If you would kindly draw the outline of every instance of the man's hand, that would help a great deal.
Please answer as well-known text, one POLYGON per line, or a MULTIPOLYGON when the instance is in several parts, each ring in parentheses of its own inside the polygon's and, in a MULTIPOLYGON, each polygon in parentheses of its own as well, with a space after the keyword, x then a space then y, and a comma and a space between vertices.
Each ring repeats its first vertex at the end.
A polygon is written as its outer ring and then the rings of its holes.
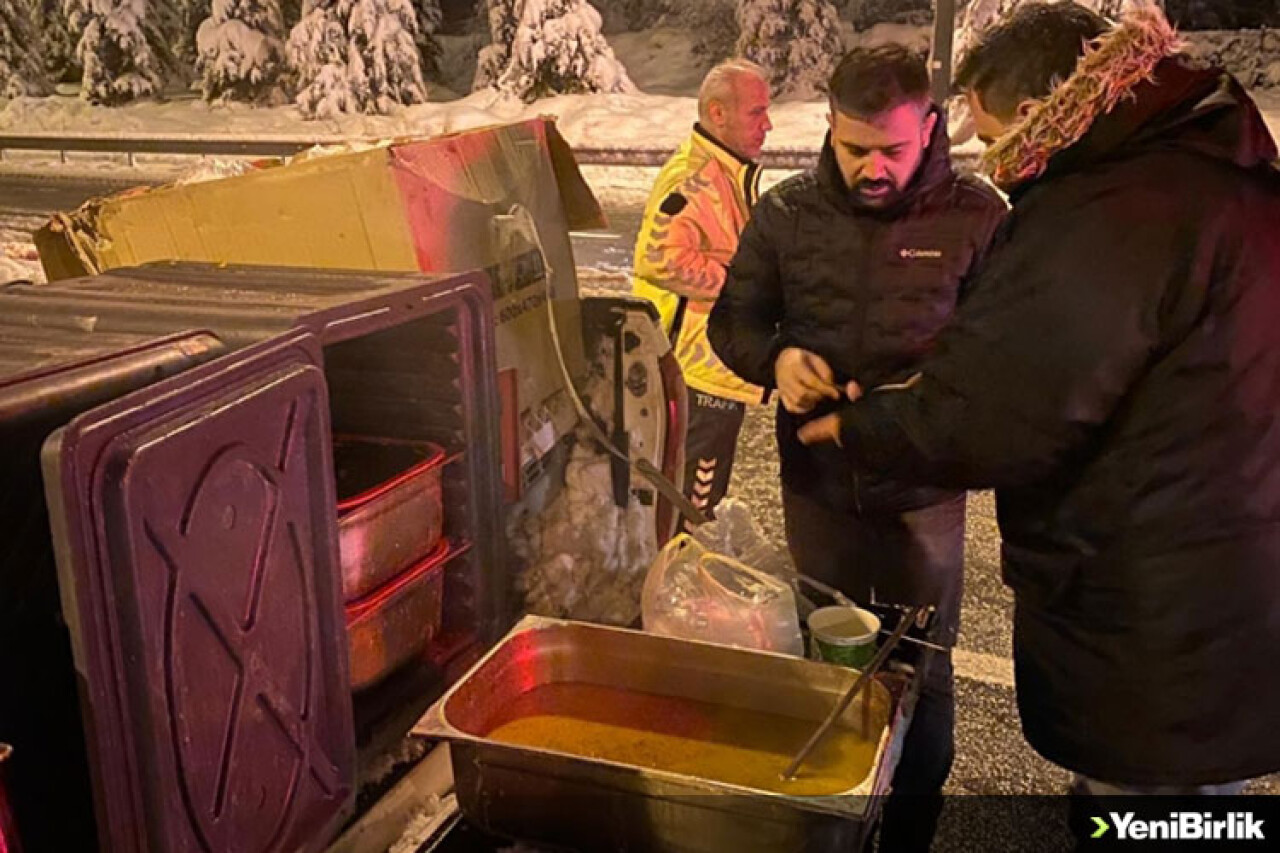
POLYGON ((788 347, 780 352, 775 363, 775 380, 784 409, 794 414, 808 413, 824 398, 838 400, 841 395, 841 389, 835 386, 833 370, 821 356, 798 347, 788 347))
MULTIPOLYGON (((809 422, 801 426, 798 432, 798 436, 802 444, 809 445, 825 442, 834 442, 838 447, 842 447, 840 418, 838 414, 830 414, 809 422)), ((861 388, 856 381, 851 380, 845 385, 844 392, 850 402, 858 399, 862 394, 861 388)))
POLYGON ((841 428, 839 414, 829 414, 809 422, 801 426, 798 432, 799 439, 803 445, 811 445, 826 442, 833 442, 839 447, 843 447, 840 436, 841 428))

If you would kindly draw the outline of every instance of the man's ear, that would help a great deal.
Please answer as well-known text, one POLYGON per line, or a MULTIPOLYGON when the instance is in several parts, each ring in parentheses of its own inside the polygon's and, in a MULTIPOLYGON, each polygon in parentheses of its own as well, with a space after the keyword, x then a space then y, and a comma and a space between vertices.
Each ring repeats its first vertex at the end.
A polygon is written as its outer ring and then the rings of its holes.
POLYGON ((931 142, 933 133, 938 120, 939 114, 936 110, 931 110, 922 125, 921 129, 923 136, 922 141, 923 147, 928 148, 931 142))
POLYGON ((712 100, 708 103, 707 110, 708 118, 713 128, 718 129, 724 127, 726 110, 724 104, 718 100, 712 100))
POLYGON ((835 117, 833 109, 829 109, 826 116, 829 130, 834 134, 835 126, 835 117))

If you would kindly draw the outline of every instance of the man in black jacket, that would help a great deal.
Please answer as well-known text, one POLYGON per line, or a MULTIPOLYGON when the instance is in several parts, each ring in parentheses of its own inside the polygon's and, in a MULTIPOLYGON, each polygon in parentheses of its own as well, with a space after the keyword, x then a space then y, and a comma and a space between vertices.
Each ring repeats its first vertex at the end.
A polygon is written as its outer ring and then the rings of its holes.
MULTIPOLYGON (((936 605, 934 638, 948 646, 955 642, 962 586, 964 492, 906 486, 892 479, 857 475, 842 454, 830 447, 803 448, 796 435, 801 423, 836 409, 848 382, 871 386, 905 380, 933 346, 1006 207, 995 191, 975 180, 958 177, 952 169, 944 121, 931 102, 924 59, 897 45, 851 51, 839 64, 829 85, 830 129, 817 169, 784 182, 762 197, 743 233, 707 330, 711 344, 724 363, 746 381, 779 389, 777 424, 788 545, 799 570, 842 589, 855 601, 936 605)), ((954 698, 949 654, 931 662, 886 811, 882 850, 923 849, 929 844, 953 754, 954 698)))
POLYGON ((987 156, 988 171, 1012 194, 1013 210, 984 263, 973 292, 908 389, 870 391, 837 415, 806 425, 803 441, 837 440, 858 469, 954 487, 996 487, 1005 577, 1015 594, 1014 658, 1022 729, 1036 751, 1076 773, 1075 788, 1086 792, 1231 793, 1249 778, 1280 770, 1280 683, 1273 658, 1280 647, 1280 243, 1280 174, 1271 164, 1278 152, 1255 106, 1236 81, 1220 71, 1197 68, 1175 55, 1177 37, 1156 7, 1137 9, 1117 28, 1072 3, 1022 7, 971 51, 958 73, 984 136, 995 141, 987 156))

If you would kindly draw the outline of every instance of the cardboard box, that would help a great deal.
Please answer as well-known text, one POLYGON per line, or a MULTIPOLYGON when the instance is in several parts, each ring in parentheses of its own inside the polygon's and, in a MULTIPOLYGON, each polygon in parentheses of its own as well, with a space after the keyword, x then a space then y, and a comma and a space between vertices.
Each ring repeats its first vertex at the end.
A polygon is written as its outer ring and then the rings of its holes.
POLYGON ((518 496, 522 479, 514 467, 533 472, 548 446, 572 429, 577 417, 564 389, 546 312, 546 273, 537 261, 539 244, 549 270, 558 332, 571 376, 580 377, 584 370, 580 312, 569 230, 604 227, 602 211, 583 180, 569 148, 550 119, 538 119, 422 140, 397 141, 362 151, 295 158, 287 164, 267 164, 245 175, 205 182, 137 190, 90 202, 74 213, 58 215, 34 236, 50 281, 165 259, 368 270, 453 272, 487 267, 494 279, 497 362, 502 375, 504 434, 519 445, 504 449, 509 498, 518 496))

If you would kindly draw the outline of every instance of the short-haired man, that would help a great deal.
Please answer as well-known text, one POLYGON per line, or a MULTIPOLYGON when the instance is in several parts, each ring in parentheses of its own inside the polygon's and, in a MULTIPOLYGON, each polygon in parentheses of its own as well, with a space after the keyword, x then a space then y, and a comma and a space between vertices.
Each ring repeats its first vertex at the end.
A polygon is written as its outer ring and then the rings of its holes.
POLYGON ((763 402, 764 389, 740 379, 722 364, 708 345, 705 332, 708 313, 724 282, 726 268, 758 194, 759 169, 756 163, 772 125, 769 119, 770 93, 763 69, 747 60, 731 59, 713 68, 704 79, 698 97, 699 118, 689 138, 665 164, 650 194, 635 247, 633 292, 655 303, 690 391, 688 434, 685 447, 684 488, 694 506, 711 512, 727 490, 746 404, 763 402))
POLYGON ((1198 68, 1176 55, 1177 36, 1155 5, 1136 9, 1114 30, 1096 14, 1071 3, 1025 5, 983 37, 958 70, 982 135, 991 141, 986 168, 1009 193, 1014 206, 979 275, 975 289, 910 388, 869 392, 833 418, 806 425, 804 441, 838 440, 859 470, 963 487, 996 487, 1005 578, 1015 595, 1014 656, 1021 724, 1029 743, 1045 757, 1075 772, 1075 791, 1095 794, 1236 792, 1247 778, 1280 770, 1280 683, 1273 658, 1280 644, 1280 203, 1275 143, 1242 86, 1220 70, 1198 68))
MULTIPOLYGON (((779 390, 778 433, 787 542, 798 569, 841 589, 857 601, 936 606, 934 638, 950 647, 957 631, 962 581, 965 503, 963 492, 907 486, 887 478, 859 475, 835 447, 802 447, 796 433, 806 421, 837 409, 847 383, 872 386, 903 381, 913 373, 949 319, 1006 207, 995 191, 976 180, 957 176, 952 167, 944 123, 931 99, 924 58, 897 44, 852 51, 841 60, 829 85, 829 132, 817 169, 787 180, 763 196, 746 228, 710 322, 710 341, 726 364, 747 380, 779 390)), ((882 850, 924 849, 931 838, 953 755, 954 692, 949 654, 931 661, 886 810, 882 850)))

